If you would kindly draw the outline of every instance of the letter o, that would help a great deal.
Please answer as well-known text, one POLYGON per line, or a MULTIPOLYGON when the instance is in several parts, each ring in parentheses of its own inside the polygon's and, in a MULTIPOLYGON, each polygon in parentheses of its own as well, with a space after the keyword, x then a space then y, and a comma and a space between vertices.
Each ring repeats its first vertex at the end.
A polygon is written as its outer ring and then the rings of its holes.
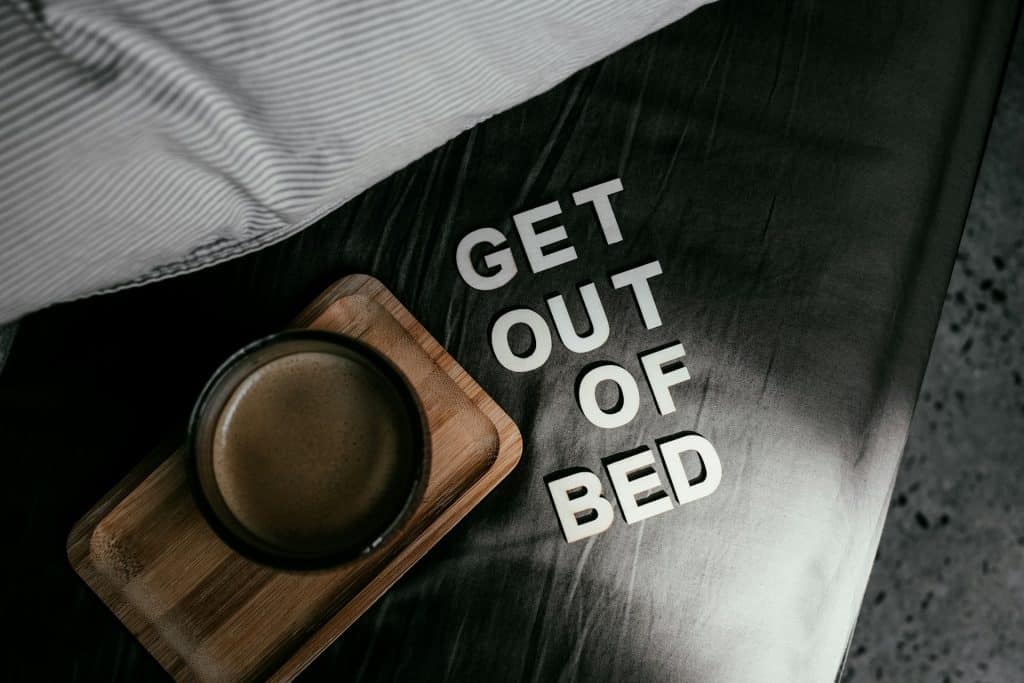
POLYGON ((491 330, 491 341, 492 349, 499 363, 507 369, 514 372, 529 372, 542 366, 550 355, 552 348, 551 334, 547 324, 541 316, 529 308, 515 308, 504 313, 495 320, 491 330), (534 348, 527 356, 516 355, 510 347, 509 332, 516 324, 522 324, 530 328, 535 343, 534 348))
POLYGON ((577 397, 580 408, 589 421, 596 426, 607 429, 620 427, 631 421, 638 414, 640 394, 637 382, 627 370, 613 363, 594 366, 582 376, 578 384, 577 397), (607 413, 597 403, 596 392, 598 385, 605 381, 611 381, 618 385, 622 398, 622 405, 616 410, 607 413))

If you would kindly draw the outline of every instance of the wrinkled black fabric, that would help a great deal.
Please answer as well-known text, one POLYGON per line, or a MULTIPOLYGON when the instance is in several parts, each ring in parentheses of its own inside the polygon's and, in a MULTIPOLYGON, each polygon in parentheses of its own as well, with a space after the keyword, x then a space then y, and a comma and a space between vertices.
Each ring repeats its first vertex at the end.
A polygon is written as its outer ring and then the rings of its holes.
POLYGON ((6 657, 24 677, 43 667, 72 680, 159 678, 159 668, 74 575, 63 555, 63 540, 73 521, 183 419, 206 376, 234 347, 281 326, 326 284, 349 271, 380 277, 520 424, 526 445, 520 468, 307 671, 303 680, 580 680, 719 681, 830 680, 838 668, 864 587, 960 233, 1017 6, 1015 2, 786 3, 724 0, 588 69, 548 93, 481 125, 387 180, 294 238, 260 253, 185 278, 44 311, 24 320, 0 382, 0 442, 9 467, 3 486, 15 575, 6 585, 4 616, 22 631, 6 647, 45 638, 55 654, 46 663, 6 657), (715 443, 722 460, 723 484, 709 497, 634 526, 617 521, 607 533, 570 546, 561 537, 542 477, 562 468, 583 466, 601 474, 601 459, 682 430, 697 430, 715 443), (595 280, 612 323, 611 340, 592 354, 573 356, 558 345, 542 370, 516 376, 495 363, 487 330, 496 313, 519 304, 544 313, 544 296, 595 280), (454 268, 455 244, 464 233, 489 224, 511 235, 511 213, 559 199, 578 261, 532 276, 514 238, 521 274, 495 292, 475 292, 462 283, 454 268), (585 422, 571 396, 580 369, 597 360, 615 361, 640 376, 635 354, 676 339, 685 344, 692 380, 675 393, 678 412, 660 418, 646 393, 639 417, 624 428, 602 432, 585 422), (658 257, 665 273, 651 283, 665 325, 644 331, 629 295, 610 290, 608 272, 658 257), (625 240, 606 246, 592 213, 572 208, 571 192, 616 176, 626 187, 613 201, 625 240))

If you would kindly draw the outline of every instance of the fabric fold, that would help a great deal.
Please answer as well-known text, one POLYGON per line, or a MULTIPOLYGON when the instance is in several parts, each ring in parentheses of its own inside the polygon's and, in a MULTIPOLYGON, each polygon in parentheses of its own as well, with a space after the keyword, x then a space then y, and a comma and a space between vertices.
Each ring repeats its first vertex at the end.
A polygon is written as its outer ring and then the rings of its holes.
POLYGON ((555 85, 579 69, 696 9, 708 0, 635 4, 601 0, 372 2, 210 3, 194 0, 169 6, 157 0, 138 2, 16 2, 0 8, 1 101, 0 206, 0 323, 48 304, 177 275, 265 246, 296 232, 380 180, 482 120, 555 85))

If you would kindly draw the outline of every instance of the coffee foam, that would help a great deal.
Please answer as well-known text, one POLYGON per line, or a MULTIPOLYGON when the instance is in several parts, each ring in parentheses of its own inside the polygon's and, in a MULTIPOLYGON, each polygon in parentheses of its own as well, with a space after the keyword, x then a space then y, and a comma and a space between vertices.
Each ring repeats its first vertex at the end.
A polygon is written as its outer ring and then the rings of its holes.
POLYGON ((401 394, 381 371, 357 355, 309 350, 274 359, 250 373, 229 396, 218 417, 212 447, 213 475, 226 507, 243 527, 270 547, 297 554, 329 553, 354 538, 370 540, 396 520, 415 485, 416 463, 423 454, 415 452, 414 429, 401 394))

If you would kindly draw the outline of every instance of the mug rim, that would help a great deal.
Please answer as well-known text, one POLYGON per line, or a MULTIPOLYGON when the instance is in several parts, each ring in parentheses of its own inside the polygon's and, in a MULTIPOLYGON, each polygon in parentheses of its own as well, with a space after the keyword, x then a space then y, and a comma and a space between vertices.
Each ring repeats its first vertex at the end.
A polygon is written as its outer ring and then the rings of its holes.
MULTIPOLYGON (((429 433, 426 415, 417 393, 404 373, 385 355, 361 340, 341 333, 311 328, 298 328, 279 331, 252 341, 234 352, 216 368, 204 385, 191 411, 186 438, 186 465, 188 485, 193 498, 205 520, 224 543, 244 557, 278 569, 295 570, 328 569, 345 563, 372 552, 395 533, 410 517, 422 499, 431 460, 429 433), (229 527, 214 508, 201 482, 199 468, 200 449, 198 443, 202 427, 206 419, 219 419, 220 409, 215 416, 207 414, 212 408, 209 404, 222 381, 243 362, 255 353, 282 343, 305 340, 318 341, 341 347, 353 352, 388 379, 401 398, 404 409, 410 419, 411 452, 417 455, 409 490, 401 507, 393 519, 379 531, 375 531, 368 543, 330 553, 303 555, 274 552, 251 542, 229 527)), ((239 383, 265 364, 259 364, 241 376, 239 383)), ((236 519, 235 523, 244 530, 246 526, 236 519)))

